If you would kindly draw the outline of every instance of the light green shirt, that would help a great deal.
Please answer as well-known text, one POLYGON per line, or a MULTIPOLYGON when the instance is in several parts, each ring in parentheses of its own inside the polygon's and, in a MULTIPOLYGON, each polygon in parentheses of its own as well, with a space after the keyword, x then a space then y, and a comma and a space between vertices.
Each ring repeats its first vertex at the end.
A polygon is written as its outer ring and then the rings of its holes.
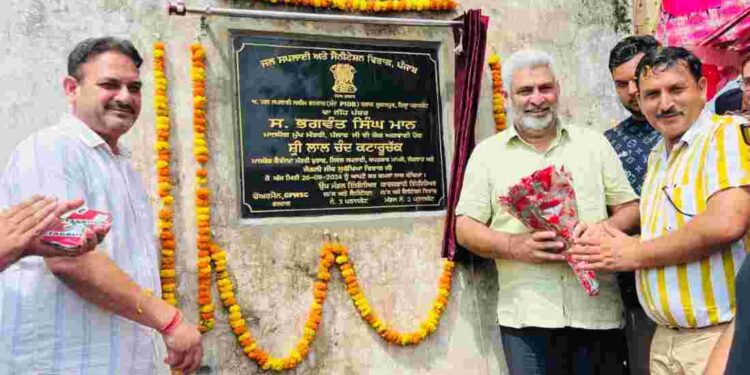
MULTIPOLYGON (((461 194, 455 215, 465 215, 488 225, 493 230, 514 234, 530 232, 528 228, 500 207, 497 198, 506 194, 509 187, 535 171, 551 165, 562 166, 571 173, 576 194, 579 219, 586 222, 597 222, 607 218, 607 207, 624 203, 638 199, 627 179, 616 153, 603 135, 591 130, 563 125, 557 127, 556 138, 546 152, 539 152, 519 137, 514 126, 477 144, 468 162, 461 194)), ((531 326, 548 328, 571 327, 590 329, 609 329, 622 327, 622 304, 615 276, 611 273, 597 272, 600 285, 600 294, 594 297, 588 296, 567 262, 551 262, 540 264, 532 264, 506 260, 496 260, 499 279, 499 295, 497 309, 499 324, 515 328, 531 326)))

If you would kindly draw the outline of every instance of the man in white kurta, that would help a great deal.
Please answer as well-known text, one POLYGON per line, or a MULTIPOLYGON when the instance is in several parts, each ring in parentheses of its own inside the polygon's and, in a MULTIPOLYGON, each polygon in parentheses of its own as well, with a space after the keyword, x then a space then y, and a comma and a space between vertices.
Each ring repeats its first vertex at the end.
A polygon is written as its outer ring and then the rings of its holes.
POLYGON ((174 369, 192 371, 200 365, 202 350, 198 328, 182 321, 180 311, 161 300, 152 211, 140 179, 130 163, 129 154, 118 139, 133 126, 140 109, 139 55, 129 42, 114 38, 99 38, 82 41, 71 53, 64 88, 72 107, 72 114, 63 116, 57 125, 34 134, 15 149, 0 182, 0 189, 12 205, 32 193, 67 199, 83 198, 89 208, 111 213, 113 222, 109 234, 97 250, 74 258, 24 258, 0 274, 0 374, 154 374, 156 370, 156 335, 161 334, 169 354, 167 361, 174 369), (148 294, 149 289, 155 292, 156 298, 148 294))
MULTIPOLYGON (((90 304, 68 288, 51 273, 41 257, 30 257, 21 260, 0 275, 0 373, 77 373, 86 368, 97 373, 154 374, 154 330, 119 317, 90 304)), ((157 254, 153 238, 152 212, 139 177, 130 164, 127 151, 120 146, 120 155, 113 154, 103 139, 77 119, 67 114, 57 126, 41 131, 19 145, 13 154, 3 176, 2 187, 11 203, 17 203, 30 194, 54 195, 62 199, 83 198, 89 207, 111 213, 113 217, 112 229, 97 250, 105 253, 137 284, 158 294, 160 289, 157 254)))

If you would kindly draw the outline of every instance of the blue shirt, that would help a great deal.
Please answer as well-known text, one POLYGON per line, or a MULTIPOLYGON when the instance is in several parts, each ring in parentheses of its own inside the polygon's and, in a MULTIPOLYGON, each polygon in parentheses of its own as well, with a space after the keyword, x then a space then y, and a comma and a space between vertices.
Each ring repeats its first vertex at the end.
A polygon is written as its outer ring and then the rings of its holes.
MULTIPOLYGON (((651 150, 661 139, 660 133, 644 120, 636 120, 631 116, 620 123, 614 128, 607 130, 604 134, 617 154, 620 160, 629 182, 636 193, 640 196, 644 177, 647 170, 648 158, 651 150)), ((628 308, 640 306, 637 295, 633 272, 619 272, 617 276, 624 305, 628 308)))
POLYGON ((660 133, 655 129, 645 120, 636 120, 631 116, 624 120, 614 128, 607 130, 604 134, 609 141, 619 157, 627 176, 629 182, 637 194, 640 195, 644 176, 647 169, 648 158, 651 150, 661 138, 660 133))

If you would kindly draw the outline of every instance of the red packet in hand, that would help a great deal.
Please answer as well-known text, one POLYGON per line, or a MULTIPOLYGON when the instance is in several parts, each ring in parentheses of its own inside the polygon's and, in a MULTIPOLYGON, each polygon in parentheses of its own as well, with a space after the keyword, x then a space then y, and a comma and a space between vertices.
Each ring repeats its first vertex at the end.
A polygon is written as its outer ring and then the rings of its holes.
POLYGON ((85 224, 69 224, 62 221, 44 233, 41 240, 49 244, 65 250, 77 248, 83 244, 85 237, 85 231, 87 227, 85 224))
POLYGON ((52 228, 45 232, 42 237, 42 241, 63 249, 73 249, 82 245, 85 238, 85 230, 89 228, 96 231, 108 228, 111 224, 112 219, 109 213, 93 210, 83 206, 65 213, 60 218, 60 222, 52 228))
POLYGON ((90 209, 84 206, 75 209, 64 214, 59 218, 63 221, 70 224, 83 224, 95 231, 105 228, 107 226, 111 225, 111 215, 107 213, 90 209))

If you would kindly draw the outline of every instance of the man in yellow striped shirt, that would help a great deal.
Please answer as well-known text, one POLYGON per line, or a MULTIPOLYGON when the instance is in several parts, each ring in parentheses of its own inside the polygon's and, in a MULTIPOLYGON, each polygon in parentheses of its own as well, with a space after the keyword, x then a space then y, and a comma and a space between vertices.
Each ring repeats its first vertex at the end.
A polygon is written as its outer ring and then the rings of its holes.
POLYGON ((605 233, 582 238, 570 252, 576 258, 590 263, 583 268, 609 271, 636 270, 636 283, 640 301, 649 317, 659 325, 652 342, 650 366, 652 374, 702 374, 713 346, 735 314, 735 276, 747 252, 746 239, 750 225, 750 154, 741 134, 740 124, 746 121, 740 117, 718 116, 705 110, 706 79, 701 76, 701 62, 684 48, 669 47, 648 52, 639 64, 636 73, 640 106, 649 122, 662 134, 663 140, 655 146, 650 156, 640 203, 641 225, 641 239, 632 238, 604 224, 605 233))

